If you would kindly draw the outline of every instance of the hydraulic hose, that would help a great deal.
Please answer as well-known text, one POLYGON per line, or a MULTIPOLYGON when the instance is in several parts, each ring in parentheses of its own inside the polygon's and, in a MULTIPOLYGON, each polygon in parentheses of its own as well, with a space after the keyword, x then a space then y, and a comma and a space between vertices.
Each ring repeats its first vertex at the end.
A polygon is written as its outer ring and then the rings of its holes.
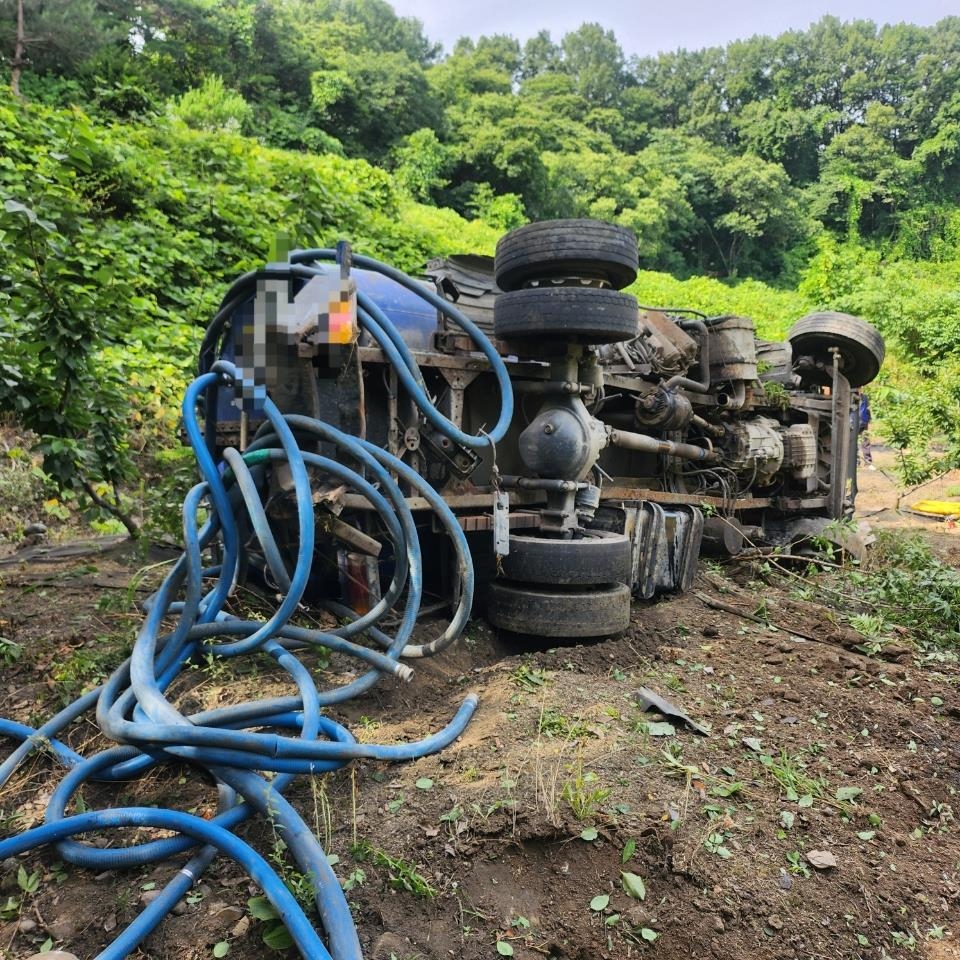
MULTIPOLYGON (((502 359, 491 342, 477 326, 452 304, 428 288, 388 265, 369 257, 353 255, 352 262, 362 268, 378 272, 418 295, 456 323, 466 333, 487 359, 496 378, 501 400, 501 409, 497 424, 479 436, 465 434, 438 413, 426 397, 421 385, 423 381, 416 363, 399 333, 373 301, 361 294, 358 298, 358 304, 376 323, 393 344, 403 361, 403 365, 398 367, 398 375, 405 370, 413 372, 414 390, 405 382, 419 408, 442 433, 468 447, 483 447, 492 442, 499 442, 507 432, 513 416, 513 398, 509 375, 502 359)), ((317 261, 335 261, 338 253, 331 249, 310 249, 290 253, 291 264, 307 264, 317 261)), ((383 347, 384 343, 378 338, 378 343, 383 347)))
MULTIPOLYGON (((460 326, 486 358, 497 381, 501 402, 500 416, 492 428, 477 435, 467 434, 437 410, 430 398, 419 366, 399 332, 373 300, 358 292, 359 318, 362 326, 374 339, 397 371, 398 377, 420 411, 429 422, 452 441, 471 448, 483 448, 502 439, 509 428, 513 414, 513 395, 508 371, 502 359, 490 341, 477 326, 451 303, 405 274, 375 259, 354 254, 351 262, 362 268, 380 273, 414 293, 460 326)), ((217 341, 230 314, 254 293, 256 281, 264 279, 307 279, 327 273, 315 263, 336 261, 338 255, 335 249, 312 249, 291 252, 289 265, 272 264, 267 268, 247 273, 231 286, 201 346, 200 375, 211 369, 217 341)))
MULTIPOLYGON (((186 390, 183 403, 184 430, 196 456, 200 482, 184 497, 183 552, 149 602, 131 654, 104 683, 37 728, 0 719, 0 734, 19 743, 0 768, 0 786, 9 781, 27 756, 44 744, 68 770, 51 794, 43 826, 0 841, 0 860, 54 842, 63 860, 93 870, 138 867, 192 851, 189 863, 175 873, 157 898, 98 956, 103 960, 120 960, 136 949, 218 855, 232 857, 265 891, 304 957, 360 960, 359 942, 346 899, 320 843, 283 794, 295 775, 331 772, 357 758, 399 762, 443 750, 463 732, 478 704, 469 694, 446 726, 416 742, 397 744, 358 743, 347 729, 322 713, 323 708, 361 694, 387 676, 409 682, 413 672, 399 658, 436 654, 458 638, 469 616, 474 590, 473 570, 465 535, 443 498, 408 465, 373 445, 311 418, 282 414, 268 397, 260 398, 257 413, 266 421, 245 453, 227 449, 218 461, 209 431, 218 391, 235 388, 236 368, 213 355, 229 314, 248 301, 250 284, 265 274, 309 278, 321 271, 311 263, 333 257, 332 251, 304 251, 286 265, 248 274, 230 289, 203 344, 200 375, 186 390), (310 470, 332 477, 369 500, 395 556, 394 574, 380 601, 362 615, 340 605, 346 623, 332 630, 313 629, 291 622, 306 594, 316 553, 316 528, 310 470), (129 807, 68 814, 72 800, 87 781, 130 781, 160 764, 193 765, 206 770, 218 786, 217 814, 209 821, 176 811, 129 807), (181 672, 205 658, 266 657, 290 678, 292 694, 184 715, 168 692, 181 672), (452 544, 460 583, 458 602, 446 630, 431 643, 411 643, 423 592, 422 559, 417 527, 397 481, 410 485, 431 504, 452 544), (265 860, 232 832, 244 821, 259 814, 282 831, 290 855, 311 881, 323 937, 265 860), (274 612, 262 619, 237 617, 227 607, 252 544, 281 592, 274 612), (322 689, 297 653, 318 647, 355 658, 364 671, 344 686, 322 689), (289 474, 296 517, 294 549, 282 548, 267 509, 272 475, 280 465, 289 474), (127 826, 173 830, 175 836, 106 849, 74 838, 79 834, 127 826), (94 708, 99 726, 117 745, 85 757, 66 745, 69 726, 94 708), (377 624, 396 607, 400 623, 389 636, 377 624), (314 453, 317 438, 337 447, 335 458, 314 453), (216 547, 219 562, 211 566, 204 553, 216 547), (366 635, 374 641, 375 649, 357 642, 366 635), (206 429, 198 421, 197 410, 205 410, 206 429)), ((418 293, 461 325, 489 360, 504 399, 495 427, 479 436, 466 435, 434 409, 410 350, 376 303, 361 299, 361 318, 427 419, 453 440, 473 448, 498 441, 512 417, 512 394, 504 365, 482 333, 448 303, 387 266, 356 257, 359 266, 376 269, 418 293)))

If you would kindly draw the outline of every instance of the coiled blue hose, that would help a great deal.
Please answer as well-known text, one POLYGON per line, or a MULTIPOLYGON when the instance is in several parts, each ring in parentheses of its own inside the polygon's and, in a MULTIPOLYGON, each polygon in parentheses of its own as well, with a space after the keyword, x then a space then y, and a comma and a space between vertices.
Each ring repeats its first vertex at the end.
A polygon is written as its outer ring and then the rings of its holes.
MULTIPOLYGON (((199 404, 235 382, 234 366, 217 360, 188 387, 183 402, 184 426, 202 479, 185 497, 183 513, 184 552, 149 603, 131 655, 99 689, 89 692, 37 729, 0 719, 0 735, 20 742, 0 768, 1 787, 35 748, 46 744, 69 770, 51 795, 43 826, 0 841, 0 860, 53 842, 64 861, 95 870, 142 866, 195 849, 191 859, 135 921, 98 955, 101 960, 120 960, 136 949, 219 853, 235 859, 261 887, 278 911, 303 957, 361 960, 359 941, 343 892, 319 842, 282 793, 296 774, 322 774, 358 758, 399 761, 440 751, 462 733, 478 703, 468 695, 447 727, 413 744, 358 744, 349 731, 321 713, 322 708, 365 692, 386 675, 408 680, 413 673, 399 658, 434 654, 457 638, 468 618, 473 595, 473 570, 464 534, 445 502, 417 473, 388 453, 319 421, 281 414, 268 398, 261 403, 266 422, 247 452, 227 451, 217 464, 195 416, 199 404), (398 562, 384 597, 362 617, 344 608, 349 623, 328 632, 291 624, 309 581, 314 555, 314 512, 308 467, 326 472, 364 496, 380 518, 398 562), (218 784, 218 814, 209 822, 180 812, 130 807, 67 815, 68 806, 88 780, 129 780, 161 763, 185 761, 206 768, 218 784), (291 678, 296 694, 184 716, 166 695, 172 683, 198 656, 268 655, 291 678), (426 497, 451 539, 461 578, 461 597, 447 630, 431 644, 410 644, 422 597, 422 556, 413 517, 392 474, 426 497), (230 831, 255 813, 268 818, 282 832, 291 856, 311 881, 323 931, 322 940, 294 899, 264 860, 230 831), (274 613, 262 622, 233 616, 224 608, 243 565, 246 530, 250 530, 283 594, 274 613), (288 570, 263 506, 270 465, 283 464, 292 481, 298 532, 296 560, 288 570), (316 646, 355 656, 367 671, 341 688, 320 690, 295 651, 316 646), (94 707, 102 731, 120 745, 83 758, 58 739, 76 719, 94 707), (176 831, 174 837, 105 850, 73 838, 79 833, 125 826, 147 826, 176 831), (336 445, 336 460, 300 448, 295 434, 336 445), (384 614, 402 602, 402 616, 392 638, 377 627, 384 614), (219 564, 205 568, 204 551, 217 544, 219 564), (354 641, 366 633, 382 648, 372 650, 354 641), (201 524, 197 518, 206 503, 210 518, 201 524), (173 617, 176 625, 165 633, 162 625, 173 617), (267 727, 291 734, 257 732, 267 727)), ((490 360, 504 400, 496 426, 478 437, 465 434, 432 407, 416 362, 387 317, 365 297, 360 304, 363 324, 380 345, 426 417, 453 440, 475 448, 501 438, 512 416, 512 396, 505 368, 486 338, 464 317, 462 325, 490 360)), ((384 265, 359 257, 364 267, 379 269, 434 303, 435 295, 384 265)), ((288 268, 297 274, 316 275, 318 268, 299 263, 331 258, 333 251, 306 251, 288 268)), ((232 309, 243 303, 236 285, 226 299, 232 309)))

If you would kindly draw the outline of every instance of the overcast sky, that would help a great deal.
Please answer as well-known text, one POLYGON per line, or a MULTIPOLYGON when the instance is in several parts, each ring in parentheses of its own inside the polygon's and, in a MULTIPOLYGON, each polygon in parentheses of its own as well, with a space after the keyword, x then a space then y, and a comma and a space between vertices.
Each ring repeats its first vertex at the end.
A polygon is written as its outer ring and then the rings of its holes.
POLYGON ((482 4, 452 0, 388 0, 399 15, 416 17, 423 22, 426 35, 449 52, 458 37, 506 33, 523 41, 545 28, 556 41, 585 22, 597 22, 614 32, 626 55, 645 55, 682 48, 691 50, 720 45, 757 34, 776 35, 790 29, 804 29, 827 13, 844 20, 870 19, 879 24, 907 21, 928 26, 943 18, 960 13, 958 0, 914 0, 908 4, 898 0, 734 0, 664 0, 648 3, 614 0, 490 0, 482 4))

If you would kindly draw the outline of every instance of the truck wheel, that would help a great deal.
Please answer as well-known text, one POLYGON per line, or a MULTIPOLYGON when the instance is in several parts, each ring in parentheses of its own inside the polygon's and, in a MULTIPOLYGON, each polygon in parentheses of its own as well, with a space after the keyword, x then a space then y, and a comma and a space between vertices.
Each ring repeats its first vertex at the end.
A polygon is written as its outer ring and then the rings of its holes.
POLYGON ((512 580, 538 584, 588 586, 629 581, 631 569, 631 542, 625 535, 604 531, 590 531, 588 536, 573 540, 517 535, 510 536, 510 553, 501 559, 504 575, 512 580))
MULTIPOLYGON (((837 348, 840 358, 840 369, 852 388, 862 387, 874 380, 880 370, 885 354, 884 339, 872 325, 858 317, 838 312, 825 311, 808 314, 793 325, 788 334, 795 363, 800 357, 808 356, 829 366, 832 364, 831 349, 837 348)), ((830 383, 830 376, 820 371, 806 372, 802 375, 811 382, 830 383)))
POLYGON ((494 627, 525 635, 564 638, 603 637, 615 635, 627 629, 630 622, 630 589, 624 583, 578 591, 533 587, 495 580, 490 583, 487 604, 487 619, 494 627))
POLYGON ((556 286, 520 290, 500 295, 494 303, 494 333, 497 338, 507 340, 541 340, 548 338, 592 344, 609 343, 631 339, 638 334, 638 310, 635 298, 626 294, 600 288, 556 286))
POLYGON ((601 280, 618 291, 635 280, 638 268, 638 253, 636 237, 629 229, 600 221, 575 219, 537 222, 515 229, 501 238, 496 247, 495 260, 495 280, 502 291, 518 290, 531 281, 572 278, 601 280))

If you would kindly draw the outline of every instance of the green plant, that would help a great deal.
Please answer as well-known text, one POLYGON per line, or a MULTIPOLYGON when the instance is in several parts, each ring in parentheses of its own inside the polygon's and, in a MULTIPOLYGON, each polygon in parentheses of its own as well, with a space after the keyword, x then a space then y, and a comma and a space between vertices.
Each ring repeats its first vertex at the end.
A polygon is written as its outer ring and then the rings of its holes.
POLYGON ((808 878, 811 874, 809 869, 804 862, 800 851, 796 850, 784 854, 788 864, 788 869, 790 873, 808 878))
POLYGON ((108 676, 114 665, 117 654, 117 645, 112 637, 98 636, 92 645, 87 645, 74 649, 60 661, 55 661, 51 668, 51 676, 56 681, 58 696, 65 702, 72 700, 78 693, 99 684, 108 676))
POLYGON ((916 951, 917 943, 916 936, 912 933, 904 931, 891 931, 891 939, 896 946, 912 953, 916 951))
POLYGON ((788 392, 784 386, 779 382, 767 380, 763 382, 763 392, 765 401, 771 406, 784 410, 788 409, 790 402, 790 397, 788 392))
POLYGON ((240 93, 227 88, 221 76, 207 76, 200 87, 189 90, 169 106, 170 114, 196 130, 239 132, 250 120, 253 112, 240 93))
POLYGON ((424 876, 418 872, 415 864, 398 857, 393 857, 381 849, 373 846, 365 839, 353 846, 352 851, 355 858, 361 862, 369 859, 376 864, 387 868, 390 885, 395 889, 407 891, 420 898, 431 899, 438 893, 424 876))
POLYGON ((0 908, 0 919, 6 922, 17 918, 28 898, 33 896, 40 888, 41 874, 39 870, 28 873, 24 865, 19 865, 17 872, 16 880, 19 894, 15 895, 9 895, 0 908))
POLYGON ((10 665, 15 662, 21 657, 23 650, 21 645, 0 635, 0 664, 6 665, 10 665))
POLYGON ((595 772, 583 770, 582 762, 578 760, 577 765, 567 770, 571 775, 563 785, 561 796, 567 802, 574 817, 579 821, 585 821, 593 818, 610 795, 610 789, 599 786, 599 777, 595 772))
POLYGON ((529 692, 533 692, 545 686, 549 679, 549 674, 544 670, 532 667, 524 662, 516 668, 509 676, 510 682, 529 692))
MULTIPOLYGON (((880 533, 866 564, 859 569, 846 571, 846 580, 856 591, 859 599, 871 611, 873 616, 912 629, 921 643, 935 647, 945 647, 955 644, 960 637, 960 572, 935 556, 926 540, 919 534, 885 532, 880 533)), ((861 626, 865 623, 879 627, 879 620, 865 621, 860 619, 861 626)))
POLYGON ((247 904, 249 913, 252 918, 261 922, 261 938, 264 944, 274 951, 281 952, 288 950, 293 946, 293 940, 282 921, 278 912, 271 902, 264 895, 248 899, 247 904))
POLYGON ((541 712, 538 722, 538 733, 548 738, 558 737, 570 740, 576 740, 586 736, 590 733, 589 729, 582 721, 568 717, 555 708, 546 707, 541 712))
POLYGON ((800 802, 809 805, 806 801, 825 796, 827 787, 825 780, 821 777, 812 777, 808 774, 806 764, 799 755, 790 755, 782 748, 777 758, 761 753, 758 758, 766 771, 783 788, 787 801, 800 802))
POLYGON ((366 881, 366 872, 361 868, 356 866, 342 883, 343 890, 347 892, 353 889, 357 886, 363 886, 366 881))
POLYGON ((703 844, 705 850, 723 859, 727 859, 731 857, 731 852, 725 844, 727 838, 725 831, 716 831, 709 834, 703 844))

